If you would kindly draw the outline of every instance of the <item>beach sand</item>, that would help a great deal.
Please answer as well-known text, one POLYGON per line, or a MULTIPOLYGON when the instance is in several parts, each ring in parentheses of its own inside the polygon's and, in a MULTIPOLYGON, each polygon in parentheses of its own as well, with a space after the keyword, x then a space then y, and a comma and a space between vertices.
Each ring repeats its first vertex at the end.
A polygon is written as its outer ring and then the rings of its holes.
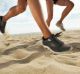
POLYGON ((64 52, 58 53, 53 52, 51 49, 46 48, 42 45, 41 38, 42 37, 41 34, 37 33, 30 34, 16 35, 4 35, 6 36, 1 35, 0 38, 0 74, 80 74, 80 31, 66 31, 68 32, 64 32, 60 38, 63 41, 67 44, 71 44, 69 45, 73 46, 73 50, 64 52))

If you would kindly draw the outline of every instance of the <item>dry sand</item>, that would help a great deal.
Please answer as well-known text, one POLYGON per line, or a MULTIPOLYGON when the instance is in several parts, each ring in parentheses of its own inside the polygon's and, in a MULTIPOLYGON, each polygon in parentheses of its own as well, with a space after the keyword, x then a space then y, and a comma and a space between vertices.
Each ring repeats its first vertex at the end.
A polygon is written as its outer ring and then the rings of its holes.
POLYGON ((44 48, 41 42, 41 35, 36 33, 34 34, 19 35, 11 36, 5 35, 7 36, 0 36, 0 74, 80 74, 80 31, 71 31, 63 33, 61 37, 59 38, 61 39, 66 43, 71 45, 73 46, 73 50, 71 51, 59 53, 55 53, 50 50, 51 49, 44 48))

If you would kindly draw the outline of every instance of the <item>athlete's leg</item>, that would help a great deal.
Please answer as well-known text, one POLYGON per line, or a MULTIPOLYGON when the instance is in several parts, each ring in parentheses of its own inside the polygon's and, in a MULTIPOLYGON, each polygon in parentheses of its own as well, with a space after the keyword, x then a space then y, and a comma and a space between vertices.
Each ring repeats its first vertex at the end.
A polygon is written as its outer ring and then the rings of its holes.
POLYGON ((58 0, 56 4, 62 6, 66 6, 66 7, 62 13, 60 20, 56 23, 59 25, 63 24, 62 23, 62 22, 66 16, 67 16, 74 6, 73 2, 69 0, 58 0))
POLYGON ((25 11, 27 4, 27 0, 18 0, 18 5, 11 8, 8 13, 4 16, 0 16, 0 29, 1 33, 5 33, 5 28, 7 20, 14 16, 15 16, 23 12, 24 11, 25 11))
POLYGON ((12 7, 9 11, 4 17, 3 15, 3 21, 7 21, 8 19, 21 13, 25 11, 27 4, 27 0, 18 0, 18 2, 17 6, 12 7))
POLYGON ((47 9, 48 17, 46 21, 48 25, 49 27, 50 25, 50 23, 53 17, 53 0, 46 0, 47 9))
POLYGON ((28 4, 32 13, 32 14, 36 21, 42 32, 45 38, 48 38, 51 34, 49 30, 48 29, 47 24, 45 24, 41 10, 41 8, 38 0, 28 0, 28 4))
POLYGON ((39 0, 28 0, 28 3, 31 10, 32 14, 35 19, 43 34, 43 39, 42 40, 44 45, 49 47, 50 48, 54 51, 59 51, 57 52, 65 51, 70 49, 70 46, 65 45, 63 42, 58 39, 56 39, 58 38, 53 35, 51 35, 51 33, 47 27, 47 25, 44 21, 41 9, 39 2, 39 0))

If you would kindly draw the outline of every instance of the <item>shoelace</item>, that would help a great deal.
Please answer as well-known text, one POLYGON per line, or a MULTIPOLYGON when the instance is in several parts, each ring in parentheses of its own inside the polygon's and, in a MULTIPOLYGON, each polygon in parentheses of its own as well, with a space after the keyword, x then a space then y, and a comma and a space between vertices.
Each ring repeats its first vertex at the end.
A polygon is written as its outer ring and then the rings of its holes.
POLYGON ((60 37, 62 32, 60 32, 54 35, 56 37, 60 37))
POLYGON ((55 37, 54 41, 55 39, 55 43, 56 43, 60 46, 64 43, 58 39, 56 38, 59 37, 60 37, 62 32, 60 32, 54 35, 55 37))

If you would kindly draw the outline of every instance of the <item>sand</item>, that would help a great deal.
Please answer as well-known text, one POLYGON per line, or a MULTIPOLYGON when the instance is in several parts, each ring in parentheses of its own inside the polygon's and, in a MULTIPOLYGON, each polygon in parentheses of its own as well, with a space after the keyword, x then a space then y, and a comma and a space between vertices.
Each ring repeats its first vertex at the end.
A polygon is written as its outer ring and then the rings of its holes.
POLYGON ((4 35, 6 36, 1 35, 0 38, 0 74, 80 74, 80 31, 71 31, 67 32, 64 32, 60 38, 62 40, 67 44, 69 44, 73 46, 73 50, 65 52, 57 53, 54 52, 50 50, 52 49, 46 48, 42 45, 41 38, 41 34, 37 33, 30 34, 16 35, 4 35))

